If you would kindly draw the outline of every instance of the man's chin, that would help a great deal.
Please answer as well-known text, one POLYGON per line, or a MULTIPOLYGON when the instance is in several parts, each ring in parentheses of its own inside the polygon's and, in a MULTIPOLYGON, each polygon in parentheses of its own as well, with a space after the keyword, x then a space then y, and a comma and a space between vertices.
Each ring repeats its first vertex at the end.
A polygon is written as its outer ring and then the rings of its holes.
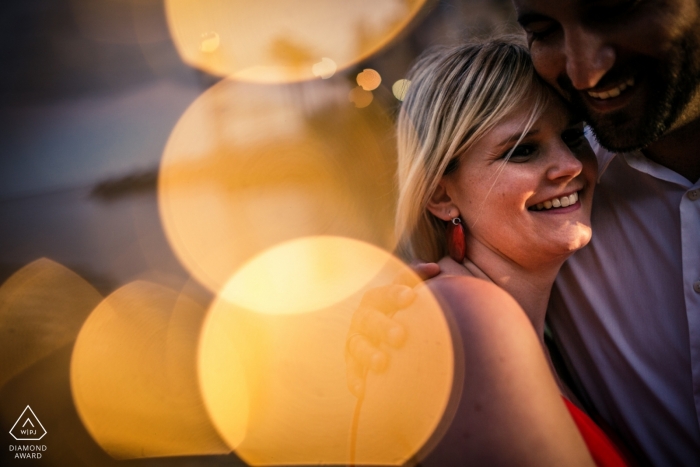
POLYGON ((627 152, 644 148, 661 135, 657 131, 657 124, 652 119, 657 121, 663 117, 656 111, 653 116, 648 110, 648 95, 642 94, 637 91, 636 99, 627 102, 623 108, 615 110, 602 111, 589 103, 587 99, 579 93, 570 93, 572 106, 584 119, 591 128, 597 140, 605 149, 615 152, 627 152))
POLYGON ((658 140, 664 134, 664 125, 651 121, 642 121, 618 114, 615 114, 603 117, 589 116, 587 122, 591 127, 597 140, 603 148, 613 152, 628 152, 643 149, 658 140))

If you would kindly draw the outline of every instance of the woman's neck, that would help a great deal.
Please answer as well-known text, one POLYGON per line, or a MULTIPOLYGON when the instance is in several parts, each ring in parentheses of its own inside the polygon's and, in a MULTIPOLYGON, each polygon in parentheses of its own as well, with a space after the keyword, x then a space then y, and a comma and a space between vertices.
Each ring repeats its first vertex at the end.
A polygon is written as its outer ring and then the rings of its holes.
POLYGON ((509 293, 523 309, 532 324, 539 339, 552 373, 560 389, 561 393, 580 406, 573 394, 559 378, 549 355, 548 349, 544 341, 545 318, 552 286, 560 268, 568 255, 560 260, 542 264, 538 267, 526 268, 487 249, 470 248, 467 256, 461 266, 450 258, 445 258, 439 262, 442 271, 447 274, 465 274, 464 267, 469 275, 489 281, 497 285, 509 293))
POLYGON ((551 291, 554 281, 566 257, 561 258, 547 262, 537 262, 526 267, 481 245, 476 246, 470 245, 464 265, 473 276, 491 281, 509 293, 521 306, 530 320, 539 338, 543 341, 546 312, 551 291))

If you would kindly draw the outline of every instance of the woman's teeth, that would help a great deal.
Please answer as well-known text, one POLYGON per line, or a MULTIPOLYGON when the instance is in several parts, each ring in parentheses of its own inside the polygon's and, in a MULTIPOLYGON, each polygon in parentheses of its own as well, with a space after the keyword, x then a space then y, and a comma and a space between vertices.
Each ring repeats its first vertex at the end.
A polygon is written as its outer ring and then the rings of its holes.
POLYGON ((619 96, 625 89, 634 85, 634 78, 630 78, 625 82, 614 88, 607 91, 602 92, 598 92, 588 91, 588 95, 596 99, 603 100, 619 96))
POLYGON ((551 199, 541 203, 538 203, 533 209, 537 211, 553 209, 554 208, 566 207, 575 204, 579 198, 578 191, 570 195, 551 199))

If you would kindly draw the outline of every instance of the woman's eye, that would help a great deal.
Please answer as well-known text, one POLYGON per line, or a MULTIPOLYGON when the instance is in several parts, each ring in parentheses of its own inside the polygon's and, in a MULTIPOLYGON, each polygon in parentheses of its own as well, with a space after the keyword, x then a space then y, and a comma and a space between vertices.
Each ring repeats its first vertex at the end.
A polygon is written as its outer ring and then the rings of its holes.
POLYGON ((519 145, 514 148, 508 159, 509 162, 526 162, 532 158, 536 151, 536 146, 529 144, 524 145, 519 145))
POLYGON ((583 128, 572 128, 564 131, 561 136, 562 141, 570 148, 576 148, 582 144, 586 140, 583 128))

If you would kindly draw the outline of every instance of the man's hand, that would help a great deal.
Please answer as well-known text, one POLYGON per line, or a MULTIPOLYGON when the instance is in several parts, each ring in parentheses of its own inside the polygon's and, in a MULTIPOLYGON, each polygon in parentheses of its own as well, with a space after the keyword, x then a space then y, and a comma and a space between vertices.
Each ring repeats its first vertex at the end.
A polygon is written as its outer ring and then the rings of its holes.
MULTIPOLYGON (((397 276, 393 284, 368 290, 363 297, 359 307, 354 313, 346 342, 346 367, 348 388, 357 397, 363 396, 365 376, 368 370, 380 372, 387 368, 389 361, 389 356, 379 348, 381 343, 385 343, 394 348, 399 348, 405 340, 405 330, 402 325, 394 321, 392 317, 397 311, 410 305, 416 297, 413 289, 419 282, 414 275, 408 273, 397 276)), ((435 263, 416 263, 410 267, 421 280, 426 280, 440 274, 440 266, 435 263)))

